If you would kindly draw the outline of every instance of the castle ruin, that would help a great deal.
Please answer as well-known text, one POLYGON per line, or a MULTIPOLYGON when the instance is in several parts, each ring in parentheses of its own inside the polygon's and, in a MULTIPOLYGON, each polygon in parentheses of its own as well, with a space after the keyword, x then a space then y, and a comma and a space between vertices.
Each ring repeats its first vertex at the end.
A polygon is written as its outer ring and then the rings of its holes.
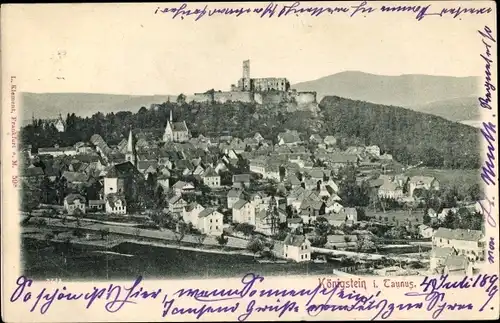
POLYGON ((317 108, 316 92, 298 92, 290 88, 290 82, 285 78, 278 78, 274 77, 266 78, 251 78, 250 69, 250 60, 244 60, 242 68, 242 76, 237 83, 231 85, 231 91, 217 91, 213 90, 202 93, 196 93, 190 96, 187 96, 186 101, 190 102, 211 103, 240 102, 263 104, 275 104, 286 103, 289 107, 301 109, 306 108, 317 108))

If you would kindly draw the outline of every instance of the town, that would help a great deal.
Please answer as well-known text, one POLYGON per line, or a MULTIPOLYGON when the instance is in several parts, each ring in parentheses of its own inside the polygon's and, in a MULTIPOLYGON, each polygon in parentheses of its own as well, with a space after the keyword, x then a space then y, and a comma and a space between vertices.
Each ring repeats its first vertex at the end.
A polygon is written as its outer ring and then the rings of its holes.
MULTIPOLYGON (((465 196, 444 185, 434 176, 411 174, 419 165, 404 165, 376 145, 343 146, 334 135, 306 134, 290 128, 273 138, 266 138, 257 132, 242 139, 229 133, 192 135, 190 124, 178 117, 179 106, 187 100, 196 103, 236 101, 243 99, 250 103, 264 104, 271 96, 299 106, 316 104, 315 93, 301 93, 290 89, 289 83, 285 78, 250 79, 249 60, 243 63, 243 76, 230 92, 208 92, 187 98, 180 95, 177 102, 169 102, 168 116, 161 137, 129 126, 127 135, 117 144, 110 144, 98 133, 69 146, 37 147, 25 146, 21 152, 20 188, 23 237, 42 241, 93 246, 110 255, 114 247, 125 242, 232 256, 245 255, 261 266, 268 264, 285 268, 294 263, 309 263, 340 275, 358 274, 391 276, 439 274, 470 274, 480 271, 485 259, 485 242, 482 211, 486 202, 481 199, 478 186, 471 186, 469 195, 465 196)), ((53 120, 33 120, 33 126, 54 128, 64 134, 72 120, 60 117, 53 120)))

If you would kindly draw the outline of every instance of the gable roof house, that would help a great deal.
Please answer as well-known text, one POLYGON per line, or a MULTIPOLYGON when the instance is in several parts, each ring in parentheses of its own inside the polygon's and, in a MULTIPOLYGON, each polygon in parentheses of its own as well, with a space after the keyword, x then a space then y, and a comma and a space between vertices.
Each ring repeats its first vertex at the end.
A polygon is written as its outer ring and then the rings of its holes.
POLYGON ((284 246, 283 250, 283 254, 284 258, 293 260, 297 262, 303 262, 311 260, 311 244, 309 240, 303 235, 299 235, 289 234, 285 239, 283 243, 284 246))
POLYGON ((413 196, 415 188, 416 189, 435 190, 439 190, 439 183, 436 178, 427 176, 412 176, 409 180, 409 196, 413 196))
POLYGON ((185 206, 186 207, 187 206, 187 202, 183 199, 181 195, 176 195, 169 199, 168 203, 169 211, 172 213, 182 213, 185 206))
POLYGON ((243 192, 242 190, 233 188, 227 194, 227 205, 228 209, 234 208, 233 207, 233 205, 243 196, 243 192))
POLYGON ((298 132, 294 130, 288 130, 285 132, 279 133, 277 138, 278 140, 278 145, 294 146, 299 144, 303 142, 302 141, 298 132))
POLYGON ((232 176, 233 187, 240 188, 242 188, 249 187, 250 183, 250 178, 251 178, 250 174, 238 174, 232 176))
POLYGON ((78 212, 85 214, 86 206, 86 198, 79 194, 68 194, 64 199, 64 207, 68 214, 70 215, 75 214, 78 212))

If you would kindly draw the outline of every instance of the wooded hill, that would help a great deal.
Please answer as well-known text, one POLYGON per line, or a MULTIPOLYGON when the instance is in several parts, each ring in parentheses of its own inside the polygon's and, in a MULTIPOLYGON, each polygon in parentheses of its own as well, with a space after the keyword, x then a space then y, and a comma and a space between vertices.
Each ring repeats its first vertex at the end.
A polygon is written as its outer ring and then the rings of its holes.
POLYGON ((328 96, 321 101, 320 106, 324 117, 325 131, 344 137, 356 137, 362 139, 366 145, 377 145, 384 151, 391 154, 400 162, 414 165, 420 162, 427 166, 434 167, 457 168, 478 168, 479 162, 479 131, 473 127, 449 121, 443 118, 398 107, 373 104, 367 102, 351 100, 335 96, 328 96))
POLYGON ((433 167, 462 168, 479 168, 478 130, 468 126, 449 121, 439 117, 412 111, 398 107, 381 105, 331 96, 324 98, 320 104, 321 112, 317 114, 307 111, 286 112, 286 106, 260 106, 253 104, 234 102, 215 104, 186 103, 179 105, 169 102, 164 103, 153 109, 141 108, 136 114, 129 111, 104 114, 98 113, 86 118, 79 117, 74 114, 66 115, 67 130, 60 134, 54 127, 44 126, 41 121, 23 128, 20 137, 23 145, 31 144, 34 148, 72 145, 79 141, 88 141, 93 134, 99 134, 111 145, 116 144, 126 136, 131 125, 135 132, 139 131, 147 133, 153 138, 160 139, 172 108, 175 121, 185 121, 193 135, 216 136, 225 132, 241 138, 250 137, 259 132, 266 139, 275 140, 278 133, 287 129, 300 131, 305 139, 312 133, 338 136, 341 148, 350 145, 379 145, 383 152, 391 153, 395 159, 403 163, 413 165, 421 162, 425 165, 433 167))

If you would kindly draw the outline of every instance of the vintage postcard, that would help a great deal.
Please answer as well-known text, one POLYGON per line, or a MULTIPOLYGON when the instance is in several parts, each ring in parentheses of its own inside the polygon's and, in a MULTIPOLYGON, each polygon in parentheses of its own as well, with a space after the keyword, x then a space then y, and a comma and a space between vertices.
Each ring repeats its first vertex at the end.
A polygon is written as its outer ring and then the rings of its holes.
POLYGON ((1 59, 2 81, 1 138, 2 319, 8 322, 298 321, 341 320, 463 320, 498 319, 500 314, 499 271, 497 112, 497 46, 496 3, 492 1, 336 2, 294 2, 46 4, 4 5, 1 9, 1 59))

